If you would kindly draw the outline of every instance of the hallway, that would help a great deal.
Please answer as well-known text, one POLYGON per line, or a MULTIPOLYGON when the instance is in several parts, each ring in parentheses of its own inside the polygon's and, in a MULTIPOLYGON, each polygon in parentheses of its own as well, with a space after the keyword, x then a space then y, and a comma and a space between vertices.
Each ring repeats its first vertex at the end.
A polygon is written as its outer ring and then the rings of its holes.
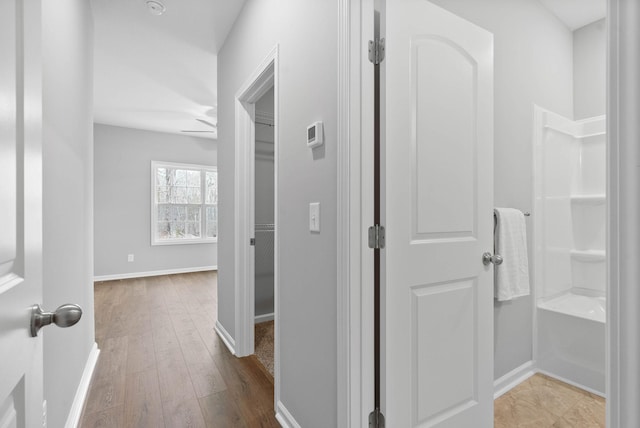
POLYGON ((217 307, 217 272, 194 273, 95 283, 96 340, 101 352, 80 426, 85 427, 279 427, 273 412, 273 380, 254 356, 238 359, 231 354, 213 330, 217 307))

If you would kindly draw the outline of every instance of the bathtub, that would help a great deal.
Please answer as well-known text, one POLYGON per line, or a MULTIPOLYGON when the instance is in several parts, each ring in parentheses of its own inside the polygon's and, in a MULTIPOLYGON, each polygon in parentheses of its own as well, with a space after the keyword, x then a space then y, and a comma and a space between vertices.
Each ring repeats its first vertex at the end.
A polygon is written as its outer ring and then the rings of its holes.
POLYGON ((606 300, 604 296, 592 296, 568 292, 559 296, 539 303, 538 308, 545 310, 574 316, 602 323, 606 322, 606 300))
POLYGON ((537 364, 540 371, 547 374, 604 397, 605 387, 605 343, 606 299, 601 296, 591 296, 570 291, 552 298, 539 301, 537 311, 538 322, 537 341, 537 364))

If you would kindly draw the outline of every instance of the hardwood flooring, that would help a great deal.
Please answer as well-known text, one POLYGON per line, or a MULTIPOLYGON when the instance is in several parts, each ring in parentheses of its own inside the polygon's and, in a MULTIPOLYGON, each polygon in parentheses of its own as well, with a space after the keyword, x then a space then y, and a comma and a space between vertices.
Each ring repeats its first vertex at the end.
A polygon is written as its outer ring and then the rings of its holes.
POLYGON ((96 340, 101 352, 80 425, 85 428, 153 427, 180 428, 280 427, 275 418, 272 379, 255 357, 237 358, 232 355, 213 330, 217 314, 217 274, 213 272, 195 273, 95 283, 95 308, 96 340))
MULTIPOLYGON (((273 379, 255 357, 239 358, 232 356, 213 330, 217 314, 217 274, 213 272, 196 273, 95 283, 95 319, 96 337, 101 353, 80 424, 84 428, 162 428, 191 428, 280 427, 274 416, 273 379)), ((558 428, 574 427, 587 428, 604 427, 605 404, 604 399, 538 373, 495 401, 495 428, 553 427, 558 428)))
POLYGON ((542 374, 536 374, 494 401, 495 419, 494 428, 599 428, 605 427, 605 399, 542 374))

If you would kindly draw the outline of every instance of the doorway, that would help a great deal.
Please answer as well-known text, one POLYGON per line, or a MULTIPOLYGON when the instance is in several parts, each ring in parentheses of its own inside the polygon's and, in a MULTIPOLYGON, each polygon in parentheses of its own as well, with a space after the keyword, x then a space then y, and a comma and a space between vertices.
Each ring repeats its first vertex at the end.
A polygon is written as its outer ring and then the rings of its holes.
MULTIPOLYGON (((573 108, 571 100, 571 85, 562 87, 568 90, 568 94, 560 91, 560 82, 556 81, 552 82, 554 86, 543 88, 540 82, 543 78, 534 81, 529 85, 520 85, 520 87, 511 88, 507 85, 501 84, 503 80, 512 79, 511 86, 517 86, 513 84, 514 76, 521 76, 516 72, 506 73, 504 62, 512 59, 514 50, 512 50, 511 57, 503 48, 510 43, 516 43, 513 41, 506 42, 505 34, 495 30, 492 26, 498 27, 499 16, 507 12, 502 10, 501 14, 488 14, 485 10, 479 11, 470 6, 465 10, 465 6, 460 6, 466 2, 460 2, 453 5, 442 5, 458 17, 483 28, 488 29, 494 33, 496 47, 501 46, 503 50, 496 49, 495 59, 496 75, 496 90, 491 92, 496 95, 495 103, 496 105, 496 121, 491 121, 496 127, 495 136, 496 146, 495 155, 489 155, 495 161, 496 172, 495 176, 496 180, 495 186, 491 185, 490 187, 495 190, 495 206, 509 206, 521 210, 523 215, 533 210, 532 217, 526 218, 526 222, 533 223, 534 219, 538 219, 538 214, 544 214, 536 211, 534 205, 534 199, 529 188, 531 185, 531 178, 527 173, 531 168, 532 159, 531 136, 531 132, 533 120, 533 101, 540 97, 544 97, 548 106, 552 102, 559 104, 564 101, 569 114, 573 114, 573 108), (520 100, 514 102, 513 100, 519 97, 523 98, 531 96, 529 101, 525 103, 520 100), (565 97, 556 102, 554 97, 565 97), (528 92, 534 85, 537 90, 528 92), (512 122, 506 122, 505 118, 510 119, 512 122), (497 42, 498 38, 502 38, 500 43, 497 42), (479 17, 472 16, 475 12, 479 17), (519 132, 523 137, 517 137, 519 132), (519 185, 523 189, 517 189, 519 185), (523 120, 518 119, 522 116, 523 120), (504 101, 512 101, 507 103, 504 101)), ((402 22, 403 26, 396 25, 392 29, 389 23, 393 24, 404 11, 397 9, 403 6, 395 6, 387 2, 386 6, 387 10, 382 9, 381 12, 386 14, 387 20, 382 27, 386 29, 387 43, 386 41, 386 68, 393 67, 398 67, 397 61, 405 59, 403 55, 411 55, 415 67, 418 68, 427 62, 419 62, 426 59, 420 55, 427 53, 430 49, 437 53, 437 44, 442 40, 437 40, 429 46, 428 43, 424 43, 428 36, 421 37, 419 34, 410 41, 411 49, 407 49, 408 44, 402 45, 397 41, 399 36, 403 36, 408 21, 400 19, 398 22, 402 22)), ((528 325, 523 325, 523 330, 529 330, 528 335, 521 335, 523 340, 527 342, 527 346, 523 348, 527 358, 521 363, 522 367, 516 366, 510 368, 523 369, 515 374, 520 375, 533 367, 538 371, 535 367, 537 354, 535 347, 535 335, 538 333, 533 329, 532 324, 536 322, 535 314, 539 307, 532 305, 532 303, 538 303, 534 297, 526 300, 522 300, 522 305, 510 304, 505 304, 488 315, 493 323, 493 316, 495 315, 497 323, 501 323, 503 329, 496 329, 494 333, 500 346, 504 341, 504 327, 509 328, 512 330, 518 325, 513 322, 504 322, 505 315, 508 310, 511 315, 522 315, 522 318, 527 317, 529 321, 528 325), (519 310, 523 307, 527 310, 525 311, 519 310)), ((395 173, 389 166, 390 158, 392 163, 398 156, 399 150, 409 150, 399 141, 405 141, 414 145, 420 138, 421 132, 423 135, 430 130, 421 128, 422 124, 428 123, 429 117, 425 117, 424 120, 420 119, 414 129, 410 129, 416 119, 416 115, 404 115, 400 118, 392 118, 383 112, 381 122, 383 127, 381 131, 383 138, 385 134, 395 137, 389 141, 393 143, 393 149, 391 153, 387 153, 387 159, 381 160, 385 164, 384 170, 388 175, 390 171, 398 177, 404 172, 399 168, 395 173), (400 126, 416 132, 403 138, 402 134, 398 132, 392 134, 388 129, 392 126, 400 126), (396 123, 392 123, 392 119, 396 119, 396 123)), ((411 297, 413 306, 408 309, 406 317, 407 322, 403 334, 408 337, 402 338, 412 345, 412 352, 415 350, 420 351, 420 341, 425 339, 420 334, 419 330, 425 328, 424 319, 420 318, 420 300, 426 301, 439 293, 442 295, 450 284, 445 282, 440 283, 442 286, 437 290, 434 286, 431 293, 422 291, 428 283, 410 279, 411 283, 410 295, 404 297, 411 297), (415 323, 409 328, 410 323, 415 323)), ((563 29, 566 30, 562 35, 564 45, 558 43, 554 45, 553 50, 551 47, 539 49, 535 48, 522 49, 521 53, 525 51, 534 58, 529 62, 533 65, 527 65, 529 70, 526 71, 534 74, 542 70, 535 69, 550 63, 550 61, 543 62, 536 60, 535 55, 555 53, 554 49, 560 49, 561 45, 568 48, 564 50, 569 54, 565 57, 557 56, 557 61, 553 62, 554 67, 547 70, 555 70, 565 65, 566 62, 567 67, 562 69, 563 76, 567 76, 567 81, 571 83, 572 60, 570 47, 572 43, 572 36, 569 29, 563 29), (560 57, 563 62, 559 65, 560 57)), ((428 215, 430 214, 437 219, 437 216, 440 212, 441 206, 436 203, 438 198, 430 198, 430 204, 433 209, 433 213, 426 213, 426 215, 418 220, 418 224, 413 226, 413 230, 409 230, 408 233, 401 234, 402 230, 394 224, 394 233, 387 233, 387 243, 386 256, 389 261, 392 240, 395 239, 400 241, 404 240, 412 244, 414 249, 423 244, 429 244, 429 239, 420 236, 420 230, 426 223, 425 219, 429 219, 428 215)), ((432 409, 427 409, 427 413, 412 416, 419 421, 423 421, 430 417, 435 421, 439 421, 441 417, 448 417, 453 413, 466 410, 465 406, 459 403, 465 403, 464 389, 460 389, 461 394, 455 396, 455 399, 450 401, 450 406, 443 406, 444 413, 438 413, 432 409), (454 407, 459 404, 458 408, 454 407)), ((410 391, 409 394, 414 394, 412 405, 413 410, 422 411, 420 399, 429 390, 421 390, 418 383, 424 379, 414 375, 409 382, 404 383, 406 387, 405 391, 410 391)), ((383 354, 386 346, 387 354, 382 356, 383 360, 389 361, 388 355, 393 355, 394 358, 406 358, 404 357, 397 357, 397 353, 393 354, 388 350, 395 348, 389 344, 399 343, 397 332, 389 331, 385 339, 383 335, 383 354)), ((442 144, 448 134, 454 134, 462 128, 458 122, 452 122, 458 124, 439 135, 431 135, 433 141, 438 141, 434 144, 440 143, 439 154, 449 149, 450 145, 442 144)), ((430 338, 437 337, 444 330, 454 324, 450 322, 444 322, 451 313, 450 310, 438 317, 439 324, 431 323, 433 325, 438 325, 437 331, 431 332, 430 338)), ((418 89, 411 96, 401 100, 408 104, 413 103, 412 107, 417 111, 421 106, 418 100, 412 99, 412 97, 420 97, 424 92, 425 85, 418 84, 411 89, 418 89)), ((407 189, 405 193, 409 194, 409 197, 420 197, 420 193, 416 195, 415 183, 425 184, 419 181, 420 177, 416 177, 419 179, 413 183, 408 180, 404 180, 409 184, 402 186, 396 185, 393 190, 397 193, 402 189, 407 189), (413 188, 410 184, 414 184, 413 188)), ((446 176, 446 172, 439 175, 439 180, 432 180, 441 188, 435 190, 442 190, 446 191, 452 184, 458 184, 458 181, 444 179, 446 176)), ((388 99, 393 96, 397 101, 398 95, 398 91, 387 91, 386 96, 388 97, 385 101, 385 95, 383 93, 381 102, 383 106, 385 105, 395 108, 394 103, 388 99)), ((514 374, 507 370, 502 371, 502 367, 508 367, 512 361, 508 361, 509 364, 500 364, 495 373, 496 378, 506 374, 511 378, 506 380, 514 380, 514 374)), ((433 117, 438 117, 443 111, 447 111, 447 106, 451 104, 452 97, 440 96, 444 108, 438 111, 433 112, 433 117)), ((407 215, 407 220, 405 224, 410 225, 411 214, 417 210, 424 208, 418 204, 412 205, 407 205, 408 209, 403 210, 407 215)), ((496 342, 492 339, 494 351, 497 355, 503 355, 507 352, 511 352, 508 356, 513 357, 514 346, 510 346, 507 350, 501 347, 496 348, 496 342)), ((460 214, 468 211, 462 210, 448 210, 449 214, 446 220, 450 222, 454 222, 460 214)), ((435 258, 417 257, 413 261, 413 263, 433 264, 438 265, 435 258)), ((601 197, 595 198, 590 197, 577 198, 579 203, 585 202, 585 199, 590 203, 597 199, 598 204, 604 206, 604 198, 601 197)), ((538 15, 528 20, 540 19, 545 16, 549 21, 553 21, 553 17, 550 13, 539 11, 538 15)), ((398 202, 400 198, 397 194, 393 194, 389 191, 387 196, 391 197, 393 202, 391 206, 398 210, 398 202)), ((439 383, 450 392, 457 385, 453 385, 450 375, 448 381, 439 383)), ((383 284, 383 293, 387 292, 385 298, 389 299, 390 291, 395 294, 396 290, 391 289, 389 284, 385 289, 383 284)), ((444 202, 450 204, 455 197, 450 194, 445 194, 444 202)), ((386 312, 387 319, 383 321, 382 328, 388 328, 392 325, 388 318, 388 312, 386 312)), ((383 224, 390 232, 392 224, 389 219, 383 219, 383 224)), ((456 316, 448 321, 454 321, 459 324, 464 321, 464 317, 460 316, 456 316)), ((476 225, 480 224, 479 228, 491 227, 491 223, 486 223, 481 219, 476 225)), ((461 91, 452 95, 459 95, 464 87, 463 85, 450 85, 449 88, 455 88, 461 91)), ((445 48, 461 46, 461 43, 451 43, 441 49, 444 53, 445 48)), ((414 371, 418 368, 414 360, 412 366, 406 363, 405 367, 414 371)), ((387 263, 384 273, 390 278, 391 270, 387 263)), ((421 34, 431 34, 434 32, 433 27, 423 31, 421 34)), ((431 242, 442 241, 443 237, 433 236, 431 242)), ((429 63, 432 69, 434 64, 442 64, 437 60, 433 60, 429 63)), ((452 73, 447 73, 444 77, 453 79, 456 76, 452 73)), ((439 399, 445 396, 444 391, 437 391, 439 399)), ((487 367, 486 372, 494 374, 493 367, 487 367)), ((439 265, 444 266, 448 263, 452 263, 449 258, 439 265)), ((460 60, 460 67, 456 70, 465 70, 462 66, 464 62, 460 60)), ((363 65, 363 67, 368 73, 370 64, 363 65)), ((483 288, 478 286, 474 292, 480 293, 483 288)), ((433 346, 427 352, 434 353, 433 349, 441 349, 433 346)), ((444 60, 450 60, 456 53, 455 51, 448 59, 445 55, 444 60)), ((449 340, 454 336, 451 334, 446 334, 446 339, 449 340)), ((427 73, 438 73, 425 67, 427 73)), ((441 121, 435 125, 446 125, 446 121, 441 121)), ((406 71, 404 74, 413 78, 415 76, 406 71)), ((410 270, 402 269, 398 271, 404 274, 410 270)), ((475 155, 482 153, 486 153, 488 151, 479 150, 475 155)), ((459 109, 455 110, 449 108, 458 114, 463 110, 459 109)), ((524 66, 525 62, 519 61, 518 66, 524 66)), ((423 152, 428 152, 429 147, 423 147, 423 152)), ((447 2, 432 1, 432 3, 438 4, 447 2)), ((414 171, 409 171, 406 175, 414 173, 416 170, 414 166, 414 171)), ((414 74, 417 69, 407 70, 414 74)), ((389 379, 389 371, 386 372, 387 382, 389 379)), ((601 222, 602 228, 598 230, 604 230, 604 222, 601 222)), ((415 161, 419 161, 419 156, 414 156, 415 161)), ((442 85, 438 88, 446 89, 446 85, 442 85)), ((464 175, 460 174, 456 176, 456 180, 464 175)), ((477 36, 475 39, 478 44, 480 39, 477 36)), ((491 402, 493 397, 489 397, 487 402, 491 402)), ((601 256, 598 262, 604 263, 601 256)), ((387 411, 390 408, 388 400, 387 402, 387 411)), ((409 300, 405 298, 404 302, 406 305, 409 300)), ((509 23, 513 28, 513 19, 509 23)), ((481 125, 483 121, 479 121, 475 123, 481 125)), ((454 156, 456 160, 465 160, 454 156)), ((591 251, 590 247, 582 251, 591 251)), ((397 266, 401 266, 400 262, 396 261, 397 266)), ((392 286, 397 287, 397 280, 392 286)), ((388 381, 385 388, 389 389, 388 381)), ((409 7, 409 2, 403 7, 409 7)), ((457 290, 464 290, 462 286, 457 290)), ((606 63, 603 58, 602 65, 606 63)), ((464 194, 457 191, 458 195, 464 194)), ((503 27, 509 27, 506 23, 503 27)), ((602 81, 602 87, 606 86, 602 81)), ((535 284, 532 280, 532 288, 535 284)), ((432 381, 436 377, 430 377, 432 381)), ((494 168, 492 163, 489 167, 494 168)), ((468 312, 461 312, 460 315, 468 312)), ((430 404, 436 401, 431 400, 430 404)), ((385 67, 384 62, 381 67, 385 67)), ((473 89, 478 89, 478 85, 473 89)), ((532 233, 529 238, 533 238, 532 233)), ((369 253, 365 257, 370 257, 369 253)), ((439 269, 437 265, 434 269, 439 269)), ((513 340, 509 343, 513 345, 513 340)), ((419 359, 419 361, 424 361, 424 359, 419 359)), ((397 377, 391 381, 396 381, 397 377)), ((408 165, 407 161, 403 164, 408 165)), ((395 216, 399 215, 396 211, 395 216)), ((533 274, 533 265, 531 268, 533 274)), ((433 11, 432 15, 437 12, 433 11)), ((516 57, 521 60, 520 56, 516 57)), ((530 2, 533 4, 538 2, 530 2)), ((411 144, 404 144, 408 146, 411 144)), ((473 391, 474 394, 478 392, 473 391)))
POLYGON ((236 206, 238 218, 235 224, 236 277, 235 292, 235 324, 236 328, 235 353, 239 358, 256 353, 256 324, 261 327, 259 339, 267 342, 267 352, 259 351, 266 356, 265 361, 271 360, 267 369, 273 376, 276 398, 278 393, 278 233, 278 155, 277 110, 278 102, 277 65, 278 50, 276 45, 236 94, 235 182, 236 206), (272 330, 262 331, 264 322, 272 322, 272 330))
POLYGON ((254 351, 258 360, 273 377, 274 371, 274 267, 275 231, 275 209, 274 202, 275 191, 274 110, 274 87, 262 96, 255 104, 254 196, 254 278, 255 320, 254 351))

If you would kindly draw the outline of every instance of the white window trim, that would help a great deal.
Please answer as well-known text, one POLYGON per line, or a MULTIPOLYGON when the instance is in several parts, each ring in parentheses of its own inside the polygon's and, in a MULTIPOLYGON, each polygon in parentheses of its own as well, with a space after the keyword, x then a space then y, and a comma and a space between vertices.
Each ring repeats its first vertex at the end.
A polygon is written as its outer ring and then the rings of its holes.
MULTIPOLYGON (((217 243, 218 238, 206 238, 206 237, 195 239, 174 239, 156 240, 157 216, 156 191, 156 169, 160 167, 206 171, 212 171, 217 173, 217 167, 209 165, 193 164, 159 161, 151 161, 150 181, 151 187, 150 203, 151 207, 151 225, 150 229, 151 245, 156 246, 194 244, 206 244, 217 243)), ((204 226, 204 221, 206 214, 203 209, 201 213, 201 225, 204 226)), ((201 173, 201 188, 204 189, 203 181, 205 180, 205 175, 201 173)), ((203 192, 203 201, 200 205, 204 207, 211 204, 204 204, 205 196, 203 192)), ((193 204, 184 204, 187 205, 195 205, 193 204)), ((203 230, 203 234, 207 232, 203 230)))

